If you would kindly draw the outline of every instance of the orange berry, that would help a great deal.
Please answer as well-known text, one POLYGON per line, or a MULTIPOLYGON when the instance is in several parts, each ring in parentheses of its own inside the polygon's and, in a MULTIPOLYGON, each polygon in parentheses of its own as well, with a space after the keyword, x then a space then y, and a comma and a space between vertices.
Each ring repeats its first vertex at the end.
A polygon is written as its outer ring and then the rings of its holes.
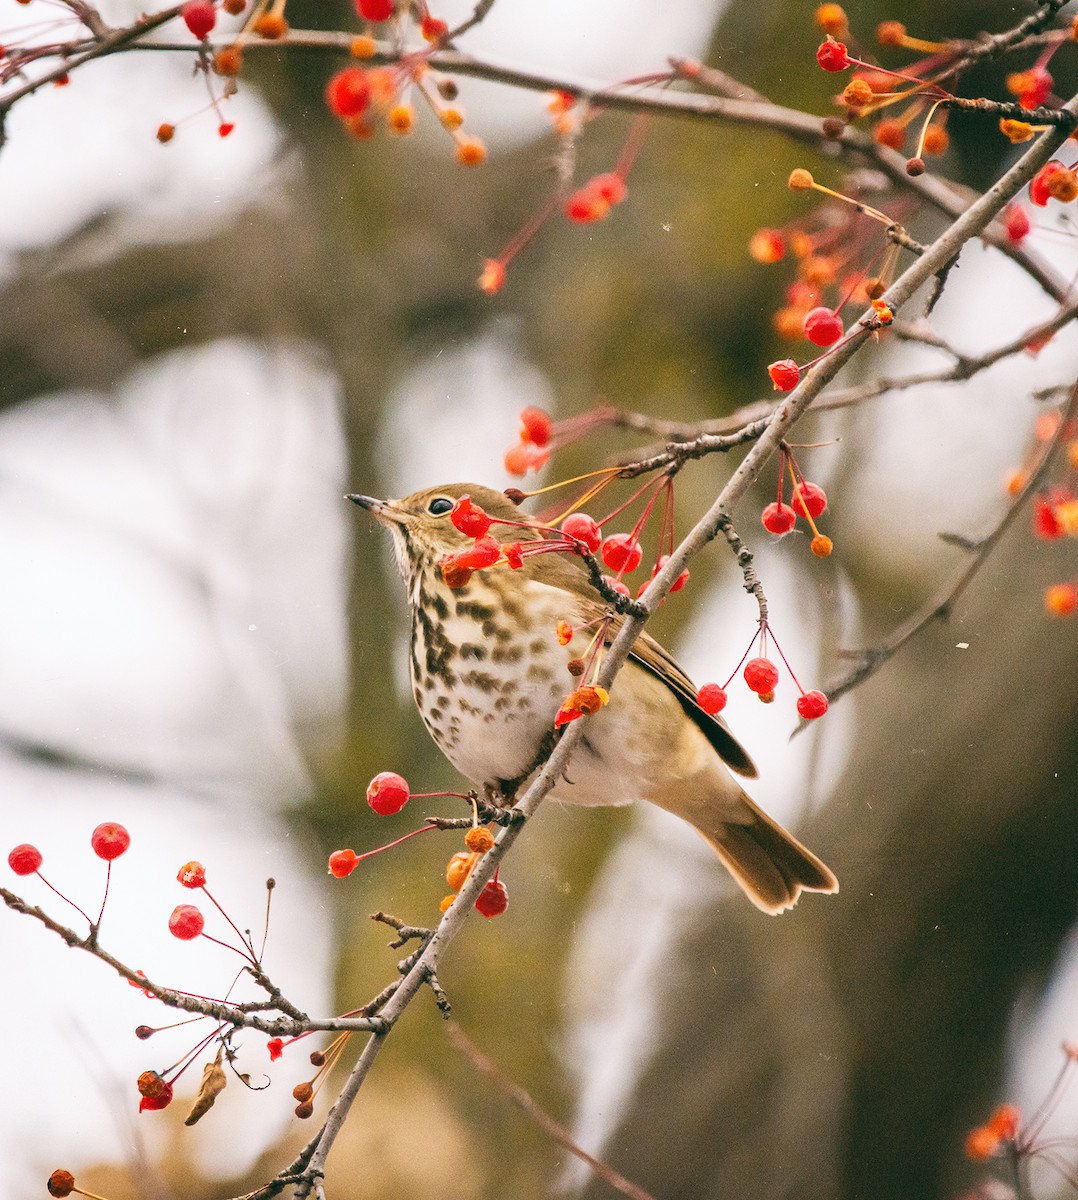
POLYGON ((169 123, 162 123, 158 128, 156 135, 157 140, 163 144, 168 143, 174 137, 175 131, 175 126, 169 123))
POLYGON ((1005 1103, 998 1106, 992 1114, 987 1123, 987 1128, 1001 1139, 1014 1140, 1017 1135, 1020 1122, 1020 1112, 1016 1105, 1005 1103))
POLYGON ((1078 440, 1073 440, 1068 443, 1066 450, 1068 461, 1072 467, 1078 470, 1078 440))
POLYGON ((873 137, 878 144, 886 146, 896 150, 901 150, 906 140, 906 128, 899 120, 889 119, 883 119, 876 124, 873 130, 873 137))
POLYGON ((281 38, 288 32, 289 24, 281 13, 268 12, 259 17, 253 27, 255 33, 267 40, 276 40, 281 38))
POLYGON ((401 103, 393 106, 386 114, 386 119, 389 131, 399 136, 405 136, 410 134, 414 126, 415 116, 415 109, 410 105, 401 103))
POLYGON ((994 1154, 998 1146, 999 1138, 988 1126, 979 1126, 968 1133, 965 1140, 964 1147, 966 1156, 972 1161, 977 1162, 985 1161, 994 1154))
POLYGON ((848 23, 846 13, 838 3, 823 3, 816 8, 814 16, 816 23, 824 32, 837 36, 845 34, 848 30, 848 23))
POLYGON ((750 256, 756 261, 763 264, 771 264, 779 261, 784 257, 786 249, 786 243, 781 233, 773 229, 763 228, 757 230, 751 237, 748 248, 750 256))
POLYGON ((799 267, 799 275, 804 281, 817 287, 821 287, 833 282, 837 276, 834 262, 828 257, 820 255, 814 255, 803 259, 799 267))
POLYGON ((456 153, 457 161, 463 165, 474 166, 482 164, 486 158, 486 147, 481 138, 461 135, 457 140, 456 153))
POLYGON ((374 38, 368 35, 359 35, 352 39, 349 49, 350 55, 357 59, 370 59, 377 53, 377 43, 374 38))
POLYGON ((947 150, 949 143, 949 136, 945 128, 940 125, 930 125, 926 128, 922 144, 922 150, 924 154, 935 156, 942 154, 947 150))
POLYGON ((458 852, 452 856, 447 866, 446 875, 447 882, 454 892, 459 891, 466 881, 478 861, 479 857, 478 853, 458 852))
POLYGON ((796 230, 790 234, 789 241, 789 247, 793 255, 798 258, 802 258, 812 253, 813 247, 812 240, 804 231, 796 230))
POLYGON ((786 306, 776 311, 772 318, 772 326, 780 337, 789 340, 796 340, 801 338, 803 330, 803 323, 806 310, 793 306, 786 306))
POLYGON ((1073 169, 1062 168, 1051 175, 1047 181, 1047 193, 1053 198, 1064 203, 1068 203, 1078 199, 1078 176, 1073 169))
POLYGON ((345 118, 343 124, 348 133, 357 140, 371 140, 375 135, 375 129, 367 115, 362 113, 345 118))
POLYGON ((220 49, 215 55, 213 61, 213 69, 219 75, 226 77, 234 77, 241 73, 243 66, 243 56, 241 47, 235 45, 220 49))
POLYGON ((832 540, 824 535, 818 534, 811 539, 810 548, 813 554, 817 557, 827 557, 832 553, 833 545, 832 540))
POLYGON ((469 850, 478 854, 486 853, 494 846, 495 842, 494 836, 489 829, 483 826, 478 826, 468 830, 465 836, 465 843, 469 850))
POLYGON ((484 260, 483 268, 477 283, 478 288, 488 295, 494 295, 504 286, 506 275, 505 266, 497 260, 484 260))
POLYGON ((846 87, 843 92, 843 102, 850 108, 862 108, 871 103, 874 97, 874 92, 867 82, 861 78, 854 78, 846 87))
POLYGON ((795 168, 790 174, 788 178, 788 187, 792 190, 805 190, 813 187, 814 181, 813 177, 809 171, 802 168, 795 168))
POLYGON ((47 1190, 51 1196, 60 1198, 69 1196, 75 1187, 75 1179, 71 1172, 63 1169, 58 1169, 51 1174, 47 1183, 47 1190))
POLYGON ((439 111, 438 115, 441 122, 444 127, 452 132, 460 128, 463 124, 464 116, 461 110, 457 108, 446 108, 439 111))

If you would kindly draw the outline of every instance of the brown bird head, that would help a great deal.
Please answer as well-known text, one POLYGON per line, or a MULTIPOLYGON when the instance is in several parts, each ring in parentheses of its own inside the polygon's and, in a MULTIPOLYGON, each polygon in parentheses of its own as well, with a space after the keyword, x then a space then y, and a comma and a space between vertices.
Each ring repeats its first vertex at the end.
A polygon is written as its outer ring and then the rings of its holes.
MULTIPOLYGON (((521 522, 529 519, 502 493, 478 484, 460 483, 425 489, 398 500, 382 500, 362 495, 350 495, 346 498, 364 508, 389 529, 392 536, 399 570, 407 581, 416 571, 432 568, 447 555, 463 550, 473 542, 472 538, 456 529, 449 516, 459 498, 467 495, 495 521, 521 522)), ((533 540, 540 536, 537 532, 514 525, 496 524, 490 528, 489 534, 501 542, 533 540)))

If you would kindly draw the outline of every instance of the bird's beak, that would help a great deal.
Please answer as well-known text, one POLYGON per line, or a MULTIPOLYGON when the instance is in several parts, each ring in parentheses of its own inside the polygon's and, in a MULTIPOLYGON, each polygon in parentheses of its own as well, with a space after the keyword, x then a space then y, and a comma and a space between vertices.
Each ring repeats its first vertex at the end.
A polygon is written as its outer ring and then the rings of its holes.
POLYGON ((404 517, 392 503, 368 496, 357 494, 347 494, 345 498, 370 512, 375 518, 383 522, 389 522, 401 524, 404 522, 404 517))

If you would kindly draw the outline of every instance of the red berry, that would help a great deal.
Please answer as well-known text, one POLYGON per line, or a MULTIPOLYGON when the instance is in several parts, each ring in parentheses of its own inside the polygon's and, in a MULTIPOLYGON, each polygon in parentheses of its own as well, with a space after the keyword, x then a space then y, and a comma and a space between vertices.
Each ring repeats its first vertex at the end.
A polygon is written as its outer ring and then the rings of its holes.
POLYGON ((421 34, 424 40, 431 42, 436 41, 449 31, 447 21, 428 15, 422 18, 421 27, 421 34))
POLYGON ((812 690, 801 695, 798 699, 796 705, 798 714, 805 720, 814 720, 823 716, 828 711, 828 701, 826 696, 818 690, 812 690))
POLYGON ((179 905, 173 911, 169 919, 169 931, 177 938, 181 940, 192 940, 200 935, 204 926, 204 917, 198 908, 192 905, 179 905))
POLYGON ((800 370, 795 361, 791 359, 777 361, 769 365, 767 369, 775 390, 782 392, 791 391, 799 383, 800 370))
POLYGON ((155 1111, 163 1109, 169 1105, 173 1098, 173 1089, 170 1083, 162 1079, 160 1090, 153 1095, 142 1095, 139 1106, 139 1112, 148 1111, 155 1111))
POLYGON ((1041 498, 1036 501, 1034 512, 1034 532, 1037 537, 1047 540, 1055 540, 1063 536, 1064 530, 1056 515, 1054 507, 1049 500, 1041 498))
POLYGON ((475 903, 475 907, 484 917, 493 918, 505 912, 508 906, 508 891, 505 885, 499 880, 491 880, 485 885, 475 903))
POLYGON ((374 777, 368 786, 367 793, 368 804, 379 815, 392 815, 400 811, 408 801, 410 794, 409 785, 403 777, 393 772, 382 772, 374 777))
POLYGON ((206 874, 204 866, 196 861, 191 861, 182 866, 177 875, 177 880, 183 886, 190 889, 198 889, 204 887, 206 880, 206 874))
POLYGON ((43 860, 42 855, 36 847, 30 844, 19 844, 8 855, 8 865, 14 873, 21 876, 32 874, 38 871, 43 860))
POLYGON ((218 127, 218 133, 221 138, 228 137, 235 127, 234 123, 228 122, 223 122, 218 127))
POLYGON ((572 194, 565 203, 564 211, 567 218, 576 223, 591 223, 602 219, 608 214, 611 206, 609 201, 589 182, 572 194))
POLYGON ((360 17, 364 20, 377 23, 387 20, 394 14, 394 0, 355 0, 355 7, 360 17))
POLYGON ((623 596, 628 597, 631 595, 630 591, 627 585, 620 580, 608 576, 604 576, 605 581, 609 587, 623 596))
POLYGON ((721 686, 715 683, 709 683, 702 686, 697 693, 696 701, 700 708, 710 715, 717 715, 727 704, 727 694, 721 686))
POLYGON ((775 664, 765 657, 755 657, 746 663, 743 674, 746 683, 751 690, 761 696, 772 693, 778 681, 779 673, 775 664))
POLYGON ((570 515, 561 523, 562 533, 583 543, 590 552, 594 553, 600 546, 602 539, 601 531, 593 518, 586 514, 577 512, 570 515))
POLYGON ((840 339, 843 333, 843 326, 841 321, 832 310, 825 307, 818 307, 810 310, 806 315, 803 322, 803 329, 806 337, 815 344, 824 347, 830 346, 840 339))
POLYGON ((827 39, 819 46, 816 54, 817 62, 826 72, 839 72, 852 65, 845 44, 828 35, 827 39))
POLYGON ((458 499, 451 511, 450 518, 454 526, 461 532, 470 537, 477 538, 487 533, 492 521, 486 512, 479 506, 474 504, 469 496, 465 495, 458 499))
POLYGON ((791 507, 774 502, 765 507, 761 516, 762 523, 767 531, 773 534, 781 536, 789 532, 796 525, 796 515, 791 507))
POLYGON ((279 1038, 268 1039, 267 1045, 267 1049, 269 1053, 271 1061, 275 1061, 282 1056, 284 1046, 283 1039, 279 1038))
POLYGON ((1031 222, 1029 216, 1022 207, 1011 204, 1005 210, 1003 216, 1004 225, 1008 240, 1015 244, 1019 243, 1031 232, 1031 222))
POLYGON ((493 565, 501 556, 502 550, 501 545, 495 538, 485 535, 477 538, 471 547, 457 554, 455 558, 459 566, 469 570, 480 570, 493 565))
POLYGON ((344 849, 333 852, 328 858, 328 873, 337 878, 345 878, 353 872, 360 860, 352 849, 344 849))
POLYGON ((805 516, 806 514, 814 519, 820 516, 827 507, 827 499, 824 490, 813 483, 805 481, 795 486, 791 500, 791 504, 797 516, 805 516))
POLYGON ((540 447, 546 446, 551 438, 553 430, 552 419, 546 411, 537 407, 529 407, 521 411, 520 418, 522 427, 521 434, 521 441, 540 447))
POLYGON ((601 549, 601 556, 604 563, 608 568, 619 573, 630 572, 636 569, 642 560, 642 549, 638 540, 632 534, 614 534, 604 540, 601 549))
POLYGON ((333 75, 326 84, 325 97, 329 109, 337 116, 343 118, 355 116, 365 111, 369 105, 371 97, 371 88, 367 72, 361 68, 349 67, 333 75))
MULTIPOLYGON (((679 574, 670 588, 671 593, 677 592, 681 590, 689 580, 690 573, 687 568, 679 574)), ((652 570, 652 578, 654 578, 665 565, 669 559, 669 555, 661 555, 652 570)))
POLYGON ((91 836, 91 846, 97 856, 107 861, 111 861, 122 855, 128 848, 130 844, 130 836, 127 830, 120 824, 113 822, 105 822, 96 827, 91 836))
POLYGON ((627 186, 623 178, 615 172, 611 172, 594 176, 587 186, 610 206, 618 205, 627 197, 627 186))
POLYGON ((204 40, 215 27, 216 19, 215 5, 208 0, 189 0, 182 6, 181 15, 190 32, 200 40, 204 40))

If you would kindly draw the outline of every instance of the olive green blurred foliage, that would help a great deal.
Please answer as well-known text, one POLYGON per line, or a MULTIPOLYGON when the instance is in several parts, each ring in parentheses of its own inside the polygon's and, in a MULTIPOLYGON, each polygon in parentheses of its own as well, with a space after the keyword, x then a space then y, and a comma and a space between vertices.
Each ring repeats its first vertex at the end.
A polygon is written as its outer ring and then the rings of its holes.
MULTIPOLYGON (((79 266, 79 240, 28 257, 5 289, 0 361, 7 404, 67 386, 108 387, 136 362, 177 345, 237 333, 265 339, 300 337, 318 345, 343 380, 353 487, 381 494, 385 476, 374 452, 388 392, 405 367, 479 332, 494 314, 516 319, 526 353, 552 382, 562 416, 600 400, 684 420, 716 416, 761 396, 764 363, 785 353, 769 329, 785 280, 750 262, 744 247, 756 226, 781 224, 804 207, 784 186, 793 165, 828 173, 828 161, 772 135, 681 121, 655 122, 630 177, 630 199, 606 222, 582 231, 555 217, 513 265, 503 294, 490 300, 474 288, 480 258, 498 253, 551 185, 549 138, 496 155, 479 171, 459 168, 446 138, 351 142, 323 109, 321 87, 339 63, 315 53, 249 55, 248 85, 263 88, 301 161, 286 207, 254 208, 204 243, 117 248, 110 259, 79 266)), ((878 830, 888 805, 856 771, 815 833, 836 851, 844 889, 862 897, 851 909, 808 905, 795 922, 759 922, 743 904, 700 937, 717 962, 745 962, 749 984, 730 985, 766 1002, 724 1013, 720 1030, 694 987, 679 985, 668 1020, 687 1033, 659 1062, 614 1146, 620 1166, 662 1197, 737 1195, 933 1195, 973 1091, 987 1096, 1009 999, 1032 968, 1043 971, 1073 912, 1073 886, 1058 886, 1034 936, 1038 897, 1027 876, 982 889, 976 859, 952 853, 984 805, 946 777, 950 728, 896 816, 897 828, 878 830), (929 854, 951 928, 938 960, 950 970, 930 981, 932 945, 913 934, 929 854), (1015 926, 1015 939, 988 954, 970 901, 983 892, 1015 926), (902 814, 927 823, 959 794, 969 811, 951 813, 938 840, 920 844, 902 814), (788 1067, 822 1029, 834 1060, 822 1055, 791 1086, 788 1067), (888 894, 892 922, 857 889, 864 880, 888 894), (799 989, 799 969, 815 974, 831 961, 838 979, 799 989), (1028 921, 1008 914, 1002 898, 1018 887, 1028 921), (963 1008, 954 998, 975 979, 981 992, 963 1008), (933 1037, 918 1051, 910 1028, 928 1024, 933 1037), (868 833, 851 824, 853 810, 872 809, 868 833), (779 1149, 789 1177, 767 1168, 779 1149)), ((563 1156, 447 1048, 433 1002, 422 997, 395 1033, 332 1159, 334 1196, 481 1197, 549 1195, 563 1156)), ((447 957, 441 981, 463 1026, 558 1116, 569 1118, 572 1103, 557 1059, 562 965, 591 881, 626 820, 624 812, 543 811, 506 870, 513 904, 504 919, 475 923, 447 957)), ((376 820, 362 802, 366 780, 379 769, 402 770, 417 790, 460 786, 396 685, 405 609, 383 539, 358 519, 353 597, 354 683, 348 738, 298 819, 312 824, 325 851, 347 845, 361 851, 413 827, 416 804, 396 819, 376 820)), ((393 977, 398 954, 367 914, 381 907, 413 922, 434 921, 456 835, 431 834, 365 866, 339 888, 339 1003, 359 1004, 393 977)), ((828 90, 813 62, 812 6, 736 0, 715 31, 711 61, 778 101, 826 113, 828 90)), ((933 676, 931 641, 867 691, 862 736, 877 781, 893 770, 884 732, 901 712, 915 741, 923 715, 918 693, 933 676)), ((858 29, 895 15, 924 36, 999 27, 1015 17, 1011 4, 858 6, 858 29)), ((614 113, 595 123, 582 143, 582 174, 611 167, 630 123, 614 113)), ((976 843, 999 869, 1009 840, 1029 831, 1018 803, 1000 809, 976 843)), ((1002 149, 987 133, 947 165, 977 184, 989 178, 1002 149)), ((352 23, 350 4, 291 0, 287 14, 295 27, 352 23)), ((724 467, 707 463, 685 481, 686 513, 698 510, 724 467)), ((1074 859, 1049 836, 1030 845, 1073 879, 1074 859)), ((960 714, 964 700, 935 679, 928 702, 960 714)), ((598 447, 573 452, 567 467, 594 465, 598 447)), ((679 616, 663 613, 662 636, 674 638, 679 616)), ((460 812, 449 802, 422 804, 421 811, 460 812)), ((985 714, 985 756, 998 735, 985 714)), ((700 563, 698 583, 717 567, 700 563)))

